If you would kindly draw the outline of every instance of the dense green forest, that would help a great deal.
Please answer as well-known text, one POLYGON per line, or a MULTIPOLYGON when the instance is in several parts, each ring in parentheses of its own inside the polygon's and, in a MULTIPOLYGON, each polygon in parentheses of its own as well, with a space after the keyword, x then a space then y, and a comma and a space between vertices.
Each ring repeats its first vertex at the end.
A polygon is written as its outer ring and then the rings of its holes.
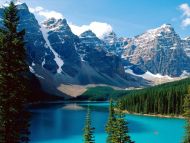
POLYGON ((98 86, 96 87, 92 87, 88 88, 86 92, 85 92, 80 96, 74 99, 75 100, 83 100, 98 101, 107 101, 111 98, 113 99, 117 99, 117 98, 125 95, 129 92, 125 90, 116 90, 111 87, 105 86, 98 86))
POLYGON ((124 109, 128 111, 131 112, 146 114, 155 114, 174 115, 180 115, 184 112, 183 111, 184 98, 188 91, 188 85, 190 85, 190 78, 189 78, 169 83, 167 83, 160 85, 139 90, 133 91, 132 91, 124 97, 123 97, 118 101, 122 103, 123 110, 124 109))
POLYGON ((189 86, 188 90, 188 94, 185 96, 184 103, 184 107, 183 105, 184 109, 184 114, 183 114, 186 119, 186 133, 184 138, 184 142, 182 143, 190 143, 190 86, 189 86))

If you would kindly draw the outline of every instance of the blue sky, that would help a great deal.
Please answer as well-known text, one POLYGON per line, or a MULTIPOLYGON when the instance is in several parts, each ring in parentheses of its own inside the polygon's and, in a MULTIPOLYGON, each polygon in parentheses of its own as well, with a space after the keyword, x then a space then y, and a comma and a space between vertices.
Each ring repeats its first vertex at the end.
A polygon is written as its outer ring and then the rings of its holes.
MULTIPOLYGON (((149 29, 157 27, 165 23, 172 24, 178 34, 182 37, 190 36, 190 26, 189 22, 186 26, 182 26, 182 21, 190 18, 190 14, 183 15, 184 11, 180 10, 179 6, 186 3, 190 6, 190 0, 22 0, 25 2, 31 7, 34 8, 39 6, 44 8, 45 10, 49 11, 53 10, 58 12, 62 14, 69 22, 79 26, 84 25, 88 25, 94 21, 107 23, 111 25, 114 31, 118 36, 132 37, 142 33, 149 29)), ((5 0, 0 0, 1 2, 5 0)))

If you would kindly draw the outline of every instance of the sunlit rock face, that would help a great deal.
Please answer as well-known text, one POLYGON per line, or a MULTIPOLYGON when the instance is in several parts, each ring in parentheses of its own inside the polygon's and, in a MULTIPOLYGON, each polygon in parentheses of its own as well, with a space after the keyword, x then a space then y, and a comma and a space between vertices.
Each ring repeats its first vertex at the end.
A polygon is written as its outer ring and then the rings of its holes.
POLYGON ((132 64, 137 69, 144 71, 144 72, 149 71, 154 74, 158 73, 162 75, 177 76, 181 76, 181 75, 184 71, 189 72, 190 72, 190 48, 189 50, 190 45, 189 38, 183 39, 181 39, 172 26, 168 24, 165 24, 160 27, 155 29, 148 30, 148 31, 142 34, 130 39, 128 39, 127 44, 122 47, 122 51, 121 56, 123 59, 123 61, 126 61, 132 64))

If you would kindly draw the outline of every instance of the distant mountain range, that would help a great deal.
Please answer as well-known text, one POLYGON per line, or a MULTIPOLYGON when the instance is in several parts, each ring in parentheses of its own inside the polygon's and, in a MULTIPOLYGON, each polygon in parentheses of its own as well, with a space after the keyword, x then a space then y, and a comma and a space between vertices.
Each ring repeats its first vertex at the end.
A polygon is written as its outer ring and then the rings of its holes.
MULTIPOLYGON (((133 87, 141 87, 151 85, 151 83, 143 75, 149 73, 154 76, 159 74, 160 76, 177 77, 190 74, 190 38, 182 39, 175 32, 171 25, 163 25, 160 27, 155 29, 149 30, 143 34, 132 38, 118 38, 116 34, 113 32, 106 34, 101 40, 90 30, 85 32, 78 36, 73 33, 66 20, 67 19, 59 19, 59 20, 52 18, 47 20, 40 24, 38 22, 33 14, 29 12, 28 6, 24 3, 18 5, 20 20, 19 29, 26 29, 26 34, 25 38, 26 42, 26 49, 28 57, 27 59, 31 70, 39 79, 44 89, 51 94, 62 95, 63 90, 60 89, 61 85, 78 85, 101 84, 114 86, 122 88, 133 87)), ((3 6, 0 10, 0 19, 3 19, 3 13, 4 9, 3 6)), ((1 20, 0 21, 0 26, 3 27, 1 20)))
POLYGON ((135 69, 139 69, 145 72, 148 71, 154 74, 168 75, 169 76, 174 77, 178 77, 182 75, 184 73, 190 72, 190 38, 182 39, 180 37, 175 31, 173 27, 169 24, 165 24, 160 27, 155 29, 148 30, 147 32, 146 32, 133 38, 125 40, 126 44, 120 48, 122 52, 119 51, 119 54, 123 60, 127 62, 126 66, 128 66, 128 61, 129 62, 135 67, 134 71, 135 73, 135 69))

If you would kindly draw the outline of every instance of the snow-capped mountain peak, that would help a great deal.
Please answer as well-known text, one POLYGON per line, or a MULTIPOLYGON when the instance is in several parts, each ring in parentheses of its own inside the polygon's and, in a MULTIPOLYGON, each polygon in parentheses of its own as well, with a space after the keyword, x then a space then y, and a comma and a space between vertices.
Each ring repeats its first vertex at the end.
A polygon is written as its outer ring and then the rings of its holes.
POLYGON ((174 29, 173 28, 171 24, 164 24, 162 25, 161 25, 160 29, 168 29, 166 30, 170 29, 174 29))
POLYGON ((154 29, 151 29, 147 31, 141 35, 140 35, 136 37, 134 38, 138 38, 137 37, 140 38, 146 39, 153 40, 158 37, 161 37, 167 35, 176 35, 176 34, 173 27, 169 24, 164 24, 159 27, 154 29))
POLYGON ((99 39, 96 35, 96 34, 91 31, 92 30, 88 30, 84 32, 79 36, 79 37, 81 41, 81 42, 90 47, 104 47, 104 42, 99 39))
POLYGON ((118 39, 116 33, 112 31, 112 32, 104 34, 103 39, 102 39, 105 43, 110 44, 114 44, 118 39))
POLYGON ((171 24, 164 24, 159 27, 154 29, 147 30, 149 31, 146 32, 151 33, 157 33, 166 32, 170 32, 174 31, 173 26, 172 28, 171 24))
POLYGON ((162 75, 176 76, 180 76, 182 74, 183 70, 190 71, 190 67, 186 65, 190 65, 190 61, 189 57, 190 57, 189 42, 186 40, 182 40, 179 35, 175 32, 174 28, 169 24, 165 24, 155 29, 151 29, 141 35, 135 37, 131 40, 129 42, 124 48, 122 53, 122 57, 127 61, 129 61, 141 69, 152 72, 153 74, 157 74, 158 73, 162 75))
POLYGON ((88 30, 84 32, 80 35, 80 38, 88 38, 86 37, 91 38, 96 38, 98 37, 94 34, 96 33, 94 33, 90 30, 88 30))
POLYGON ((189 41, 190 41, 190 36, 185 38, 183 39, 189 41))
POLYGON ((48 31, 53 31, 66 30, 70 30, 70 28, 68 24, 67 23, 66 19, 59 19, 51 18, 47 20, 46 20, 41 24, 48 29, 50 30, 48 31))

